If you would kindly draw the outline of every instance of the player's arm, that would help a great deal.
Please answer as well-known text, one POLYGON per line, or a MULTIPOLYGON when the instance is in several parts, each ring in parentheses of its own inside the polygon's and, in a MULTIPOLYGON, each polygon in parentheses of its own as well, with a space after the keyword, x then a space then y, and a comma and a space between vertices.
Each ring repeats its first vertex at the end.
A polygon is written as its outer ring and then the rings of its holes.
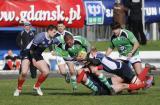
POLYGON ((82 36, 80 41, 81 43, 85 48, 87 52, 90 51, 91 47, 91 46, 88 40, 83 37, 82 36))
POLYGON ((20 32, 17 37, 16 39, 16 43, 19 48, 22 48, 22 41, 21 41, 22 39, 21 35, 22 37, 22 32, 20 32))
POLYGON ((43 40, 40 35, 41 34, 37 35, 36 35, 33 40, 30 48, 30 53, 32 56, 35 52, 36 54, 37 47, 42 41, 43 40))
POLYGON ((115 47, 113 43, 112 44, 112 39, 110 43, 110 44, 108 48, 107 50, 106 48, 106 56, 109 56, 115 47))
POLYGON ((136 52, 139 47, 140 46, 138 41, 132 32, 128 31, 128 37, 129 41, 133 44, 133 48, 132 49, 130 52, 132 55, 136 52))

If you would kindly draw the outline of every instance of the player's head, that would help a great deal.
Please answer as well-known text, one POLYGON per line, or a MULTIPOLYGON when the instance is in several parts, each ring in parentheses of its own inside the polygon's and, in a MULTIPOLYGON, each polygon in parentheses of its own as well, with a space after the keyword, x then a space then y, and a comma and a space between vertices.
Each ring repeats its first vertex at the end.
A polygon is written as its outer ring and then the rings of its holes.
POLYGON ((7 53, 8 53, 9 56, 12 56, 13 53, 11 49, 9 49, 7 53))
POLYGON ((28 31, 31 29, 31 23, 27 21, 28 22, 24 22, 24 29, 28 31))
POLYGON ((47 28, 47 32, 49 36, 50 37, 54 37, 57 31, 57 27, 53 25, 49 25, 47 28))
POLYGON ((115 0, 115 4, 116 2, 117 4, 121 3, 121 0, 115 0))
POLYGON ((74 40, 73 35, 69 34, 71 33, 66 33, 64 37, 64 40, 68 47, 72 47, 74 43, 74 40))
POLYGON ((119 36, 121 28, 121 25, 117 22, 115 22, 111 24, 112 31, 114 35, 119 36))
POLYGON ((61 33, 65 30, 65 26, 63 21, 58 21, 57 28, 60 33, 61 33))
POLYGON ((97 48, 93 46, 91 49, 90 54, 91 57, 95 57, 97 52, 97 48))

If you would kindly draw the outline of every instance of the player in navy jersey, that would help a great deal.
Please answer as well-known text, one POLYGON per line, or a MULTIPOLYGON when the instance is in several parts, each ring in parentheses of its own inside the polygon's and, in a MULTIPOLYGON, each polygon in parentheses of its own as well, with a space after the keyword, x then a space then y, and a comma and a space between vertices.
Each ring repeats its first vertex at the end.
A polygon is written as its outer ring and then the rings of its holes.
POLYGON ((42 55, 41 55, 43 51, 51 45, 56 43, 57 41, 57 40, 52 38, 55 36, 57 29, 55 26, 51 25, 50 24, 47 28, 47 32, 44 32, 40 33, 34 37, 34 38, 28 45, 26 49, 27 51, 25 55, 24 54, 24 59, 25 59, 22 63, 22 71, 20 75, 19 76, 18 80, 18 84, 17 88, 14 93, 14 96, 19 96, 19 94, 20 94, 22 90, 22 86, 25 80, 25 78, 29 69, 29 66, 32 61, 34 65, 34 66, 38 68, 38 69, 41 73, 38 78, 38 79, 33 88, 35 89, 38 95, 42 96, 43 95, 43 91, 42 93, 40 86, 46 79, 49 73, 49 68, 47 64, 44 60, 42 55))
MULTIPOLYGON (((92 49, 90 54, 89 55, 90 63, 91 61, 94 66, 95 61, 93 60, 98 60, 99 64, 103 65, 101 66, 96 66, 98 67, 92 66, 90 66, 90 68, 92 71, 93 72, 97 75, 100 73, 96 71, 99 69, 102 69, 107 72, 114 74, 115 74, 121 78, 120 82, 121 80, 122 84, 124 82, 128 84, 125 84, 127 85, 121 84, 122 87, 120 88, 123 89, 121 88, 133 90, 135 89, 144 88, 146 86, 145 79, 146 81, 146 76, 148 72, 149 67, 144 68, 141 73, 137 76, 136 76, 128 65, 120 61, 111 59, 111 58, 106 56, 106 55, 96 51, 96 49, 92 49)), ((113 87, 112 85, 112 88, 116 89, 120 89, 116 87, 118 87, 119 86, 115 86, 113 87)), ((117 91, 119 90, 115 90, 117 91)))

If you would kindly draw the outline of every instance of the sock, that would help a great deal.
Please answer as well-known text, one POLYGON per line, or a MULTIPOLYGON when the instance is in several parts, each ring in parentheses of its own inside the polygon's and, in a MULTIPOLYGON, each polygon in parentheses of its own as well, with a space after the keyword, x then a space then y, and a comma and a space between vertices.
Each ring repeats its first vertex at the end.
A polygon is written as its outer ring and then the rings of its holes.
POLYGON ((82 80, 85 74, 85 71, 83 69, 82 71, 77 77, 77 83, 80 83, 82 80))
POLYGON ((7 63, 11 71, 13 68, 13 62, 10 60, 8 60, 7 63))
POLYGON ((103 66, 102 65, 98 65, 100 66, 97 66, 97 70, 103 70, 103 66))
POLYGON ((20 68, 20 61, 17 61, 16 64, 16 70, 19 70, 20 68))
POLYGON ((46 80, 47 76, 45 76, 42 74, 40 74, 37 81, 35 85, 35 87, 40 87, 41 84, 46 80))
POLYGON ((140 83, 142 84, 129 84, 129 85, 128 89, 131 90, 136 90, 142 88, 146 87, 145 86, 145 83, 140 83))
POLYGON ((110 90, 112 88, 105 76, 101 73, 98 77, 101 82, 104 83, 110 90))
POLYGON ((138 77, 141 81, 145 81, 146 79, 147 73, 148 75, 149 68, 147 67, 145 67, 142 71, 138 76, 138 77))
POLYGON ((74 89, 78 88, 77 87, 76 77, 77 76, 73 75, 71 77, 71 84, 74 89))
POLYGON ((86 80, 85 84, 87 87, 95 92, 99 91, 98 90, 97 86, 95 86, 93 82, 89 79, 87 79, 87 82, 86 80))
POLYGON ((16 87, 20 90, 22 90, 22 86, 25 80, 22 80, 18 79, 18 87, 16 87))

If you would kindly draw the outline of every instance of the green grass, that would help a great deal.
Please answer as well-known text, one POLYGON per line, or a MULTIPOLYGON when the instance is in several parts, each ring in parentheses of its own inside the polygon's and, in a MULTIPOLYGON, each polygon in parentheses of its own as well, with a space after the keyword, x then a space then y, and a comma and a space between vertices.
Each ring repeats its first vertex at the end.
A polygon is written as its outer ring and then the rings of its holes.
POLYGON ((1 80, 0 83, 0 105, 159 105, 160 99, 160 79, 158 78, 156 78, 156 85, 149 89, 145 91, 140 91, 139 94, 133 95, 126 94, 113 96, 93 96, 89 93, 91 93, 91 91, 81 85, 79 85, 79 89, 77 93, 75 95, 73 94, 72 93, 70 85, 65 83, 63 79, 61 78, 48 78, 42 86, 43 92, 44 92, 44 96, 36 96, 36 95, 32 93, 32 87, 35 81, 36 80, 29 80, 24 84, 23 93, 18 97, 13 97, 12 95, 17 83, 16 84, 17 80, 1 80))
MULTIPOLYGON (((160 41, 148 41, 147 45, 141 46, 140 47, 140 51, 160 51, 160 41)), ((103 51, 107 48, 108 48, 109 44, 109 42, 105 41, 107 42, 102 41, 104 42, 91 42, 92 45, 96 46, 98 50, 103 51)))

